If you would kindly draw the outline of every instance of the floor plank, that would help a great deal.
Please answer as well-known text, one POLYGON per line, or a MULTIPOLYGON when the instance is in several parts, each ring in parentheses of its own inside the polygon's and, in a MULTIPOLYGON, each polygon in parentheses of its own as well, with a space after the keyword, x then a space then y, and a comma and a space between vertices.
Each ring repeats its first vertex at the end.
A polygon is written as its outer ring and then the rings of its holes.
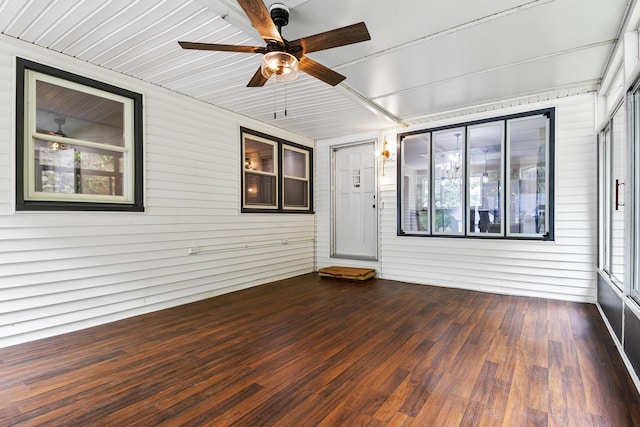
POLYGON ((309 274, 118 322, 0 350, 0 426, 28 426, 47 425, 138 426, 212 425, 219 426, 300 425, 435 426, 598 426, 640 426, 640 399, 594 305, 499 295, 373 279, 366 282, 333 279, 309 274))

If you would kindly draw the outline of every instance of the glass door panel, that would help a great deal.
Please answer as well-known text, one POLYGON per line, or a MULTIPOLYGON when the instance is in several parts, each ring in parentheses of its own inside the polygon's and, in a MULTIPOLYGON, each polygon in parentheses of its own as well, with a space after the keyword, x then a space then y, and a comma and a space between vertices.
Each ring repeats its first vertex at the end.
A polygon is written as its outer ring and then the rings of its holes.
POLYGON ((625 139, 625 109, 623 104, 614 115, 611 122, 610 173, 610 178, 608 183, 610 196, 609 205, 609 217, 610 221, 609 228, 610 237, 609 248, 609 260, 610 274, 616 284, 621 287, 625 280, 625 254, 626 248, 625 237, 626 233, 625 226, 625 185, 627 178, 626 154, 627 146, 625 139))
POLYGON ((609 126, 600 133, 599 149, 600 159, 600 192, 599 196, 601 201, 599 211, 601 220, 599 226, 600 230, 599 237, 600 241, 599 268, 608 273, 611 273, 611 239, 610 237, 611 231, 610 227, 611 221, 610 217, 611 213, 611 164, 610 160, 611 152, 611 139, 610 128, 609 126))

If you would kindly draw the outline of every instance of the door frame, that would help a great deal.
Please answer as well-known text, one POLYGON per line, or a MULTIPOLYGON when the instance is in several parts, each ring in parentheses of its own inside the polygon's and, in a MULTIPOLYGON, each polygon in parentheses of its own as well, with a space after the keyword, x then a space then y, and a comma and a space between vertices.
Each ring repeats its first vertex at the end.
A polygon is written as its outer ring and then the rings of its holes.
POLYGON ((330 207, 330 258, 337 258, 379 262, 380 246, 380 215, 379 211, 380 207, 379 186, 378 178, 379 170, 379 163, 377 154, 378 138, 371 138, 360 141, 340 144, 330 146, 330 207), (372 153, 374 157, 374 191, 376 203, 374 223, 375 229, 373 234, 375 237, 375 254, 373 257, 367 256, 345 255, 336 253, 336 209, 337 205, 336 200, 336 155, 338 150, 367 145, 371 145, 372 153))

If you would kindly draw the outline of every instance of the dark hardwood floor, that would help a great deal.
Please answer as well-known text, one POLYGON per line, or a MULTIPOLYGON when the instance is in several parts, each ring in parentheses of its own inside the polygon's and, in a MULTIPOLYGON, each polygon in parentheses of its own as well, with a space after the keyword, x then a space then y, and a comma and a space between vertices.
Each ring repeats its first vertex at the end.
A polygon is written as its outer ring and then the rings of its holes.
POLYGON ((379 280, 360 282, 323 278, 310 274, 175 308, 27 344, 0 349, 0 425, 105 426, 271 426, 397 426, 640 426, 640 399, 594 305, 497 295, 379 280))

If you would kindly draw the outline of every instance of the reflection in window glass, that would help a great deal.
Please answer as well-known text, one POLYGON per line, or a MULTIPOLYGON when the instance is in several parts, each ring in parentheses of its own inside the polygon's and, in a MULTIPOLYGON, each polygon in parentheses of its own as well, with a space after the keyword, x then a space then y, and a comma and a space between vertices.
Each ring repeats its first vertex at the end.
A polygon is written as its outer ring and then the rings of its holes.
POLYGON ((469 193, 469 232, 498 235, 502 235, 502 216, 501 195, 503 139, 503 121, 468 127, 469 141, 468 145, 469 193))
POLYGON ((271 143, 262 142, 247 138, 244 145, 245 165, 245 169, 248 170, 269 173, 274 173, 274 167, 275 145, 271 143))
POLYGON ((450 130, 433 133, 433 157, 435 213, 432 222, 434 233, 451 234, 459 234, 464 232, 463 219, 464 190, 463 186, 464 176, 463 162, 465 141, 463 128, 450 130))
POLYGON ((123 170, 124 152, 108 150, 111 146, 123 147, 125 143, 124 122, 124 103, 44 81, 36 80, 36 134, 51 140, 35 139, 34 151, 35 192, 114 196, 123 196, 123 170), (105 145, 104 149, 69 143, 59 138, 72 138, 76 140, 105 145))
POLYGON ((36 83, 36 128, 38 133, 62 136, 97 143, 124 147, 124 104, 120 102, 39 80, 36 83))
POLYGON ((544 116, 536 116, 519 119, 508 120, 509 155, 508 159, 508 192, 509 196, 508 217, 508 235, 536 235, 545 234, 548 230, 546 213, 547 199, 547 161, 548 119, 544 116))
POLYGON ((283 183, 284 187, 283 194, 283 204, 285 208, 302 208, 307 209, 309 206, 309 189, 308 171, 307 167, 308 163, 308 152, 285 146, 283 149, 283 183))
POLYGON ((404 164, 402 188, 403 206, 402 228, 407 232, 430 232, 430 221, 429 217, 430 207, 430 134, 409 135, 403 140, 402 149, 402 155, 404 164))
POLYGON ((290 208, 300 207, 303 208, 308 208, 308 187, 307 182, 288 178, 284 178, 284 206, 290 208))
POLYGON ((276 193, 275 183, 275 176, 261 175, 253 173, 247 173, 245 176, 245 203, 249 205, 255 205, 268 207, 277 205, 275 197, 276 193))
POLYGON ((74 194, 108 195, 123 196, 123 175, 122 171, 123 153, 105 151, 49 141, 35 140, 35 192, 74 194))
POLYGON ((253 138, 245 137, 243 144, 244 164, 245 168, 244 173, 244 204, 258 206, 264 208, 277 208, 277 201, 276 175, 274 171, 274 161, 276 157, 276 144, 269 141, 263 141, 253 138))
POLYGON ((284 162, 283 171, 285 176, 307 179, 306 162, 306 153, 304 152, 295 151, 291 149, 284 148, 284 162))

